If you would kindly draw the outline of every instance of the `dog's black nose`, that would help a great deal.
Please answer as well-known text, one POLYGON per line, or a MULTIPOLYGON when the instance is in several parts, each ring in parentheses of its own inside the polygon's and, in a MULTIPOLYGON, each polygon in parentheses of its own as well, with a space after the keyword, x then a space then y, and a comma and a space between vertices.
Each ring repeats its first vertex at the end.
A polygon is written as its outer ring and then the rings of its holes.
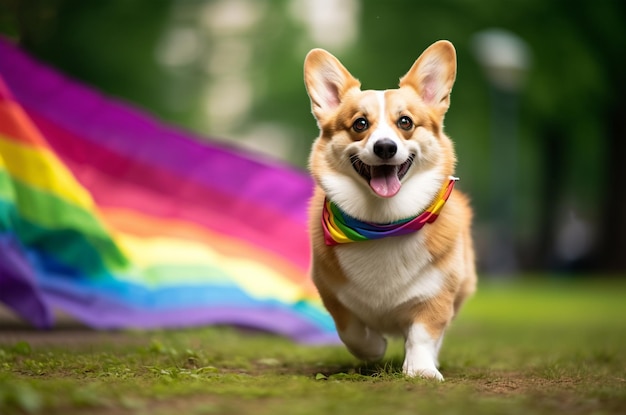
POLYGON ((397 146, 392 140, 387 138, 383 138, 376 142, 373 149, 375 154, 383 160, 387 160, 391 158, 396 154, 397 150, 397 146))

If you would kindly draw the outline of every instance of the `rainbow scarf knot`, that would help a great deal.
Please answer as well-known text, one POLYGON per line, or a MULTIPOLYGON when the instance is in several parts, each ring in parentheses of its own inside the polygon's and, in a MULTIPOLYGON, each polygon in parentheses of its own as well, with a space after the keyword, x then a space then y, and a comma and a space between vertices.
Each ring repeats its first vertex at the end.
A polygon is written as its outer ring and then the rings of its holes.
POLYGON ((405 235, 419 230, 428 223, 434 222, 448 199, 458 178, 450 176, 430 206, 418 215, 387 224, 376 224, 363 221, 352 217, 345 213, 336 204, 325 198, 322 219, 322 223, 326 245, 331 246, 352 242, 372 240, 393 236, 405 235))

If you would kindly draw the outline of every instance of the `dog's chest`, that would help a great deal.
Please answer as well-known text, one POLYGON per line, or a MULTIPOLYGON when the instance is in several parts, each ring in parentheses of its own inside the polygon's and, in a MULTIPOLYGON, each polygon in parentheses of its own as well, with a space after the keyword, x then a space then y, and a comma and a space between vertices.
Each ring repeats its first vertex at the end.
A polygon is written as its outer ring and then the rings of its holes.
POLYGON ((393 325, 394 310, 409 301, 422 300, 435 296, 443 286, 443 274, 431 264, 431 258, 421 233, 411 235, 387 238, 374 241, 350 243, 336 247, 336 252, 339 263, 349 282, 340 287, 337 294, 341 302, 370 325, 385 331, 388 325, 393 325))

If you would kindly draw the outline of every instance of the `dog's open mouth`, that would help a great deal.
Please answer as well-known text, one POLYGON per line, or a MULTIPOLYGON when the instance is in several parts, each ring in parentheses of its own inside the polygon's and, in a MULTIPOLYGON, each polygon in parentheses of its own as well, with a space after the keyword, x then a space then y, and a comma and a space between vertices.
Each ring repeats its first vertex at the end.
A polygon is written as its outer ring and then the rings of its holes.
POLYGON ((378 196, 386 198, 392 197, 397 194, 401 187, 401 181, 412 165, 414 158, 414 154, 411 154, 406 161, 399 165, 382 165, 372 166, 364 163, 355 155, 351 157, 351 162, 355 171, 369 183, 370 187, 378 196))

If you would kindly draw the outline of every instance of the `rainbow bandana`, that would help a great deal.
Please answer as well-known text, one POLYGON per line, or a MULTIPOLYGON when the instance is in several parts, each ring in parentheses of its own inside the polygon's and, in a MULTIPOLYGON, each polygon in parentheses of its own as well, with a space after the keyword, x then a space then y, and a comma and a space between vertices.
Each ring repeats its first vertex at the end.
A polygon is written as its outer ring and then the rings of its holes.
POLYGON ((399 236, 420 230, 424 225, 435 221, 448 198, 458 178, 450 176, 449 180, 441 190, 431 205, 421 213, 413 217, 386 224, 377 224, 361 221, 348 215, 332 202, 325 199, 322 220, 326 245, 331 246, 346 243, 378 239, 393 236, 399 236))

